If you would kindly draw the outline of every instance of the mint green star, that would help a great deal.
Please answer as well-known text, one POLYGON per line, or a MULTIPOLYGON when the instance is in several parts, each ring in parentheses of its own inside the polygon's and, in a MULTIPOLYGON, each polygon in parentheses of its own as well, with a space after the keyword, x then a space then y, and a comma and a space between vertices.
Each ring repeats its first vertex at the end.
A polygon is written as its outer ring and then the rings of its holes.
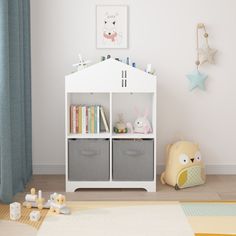
POLYGON ((202 90, 205 90, 205 80, 206 80, 208 76, 205 74, 201 73, 197 70, 193 71, 192 73, 187 75, 188 80, 189 78, 190 84, 190 90, 192 90, 198 87, 199 88, 202 90))

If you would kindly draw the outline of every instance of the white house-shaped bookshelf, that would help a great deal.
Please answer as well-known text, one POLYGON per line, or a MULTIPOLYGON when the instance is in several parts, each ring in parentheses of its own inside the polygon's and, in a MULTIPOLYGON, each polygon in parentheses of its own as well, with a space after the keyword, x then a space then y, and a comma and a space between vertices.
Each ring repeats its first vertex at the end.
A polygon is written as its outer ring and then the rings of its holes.
POLYGON ((156 191, 156 77, 143 71, 120 62, 113 59, 108 59, 77 72, 70 74, 65 77, 65 123, 66 191, 70 192, 80 188, 143 188, 149 191, 156 191), (109 132, 106 132, 100 118, 101 127, 99 133, 71 133, 70 126, 70 107, 77 104, 89 106, 98 105, 103 108, 109 128, 109 132), (126 133, 118 134, 113 132, 113 128, 121 113, 125 122, 133 124, 136 118, 146 112, 148 112, 148 118, 152 127, 152 131, 146 134, 132 133, 126 133), (136 114, 138 110, 140 114, 136 114))

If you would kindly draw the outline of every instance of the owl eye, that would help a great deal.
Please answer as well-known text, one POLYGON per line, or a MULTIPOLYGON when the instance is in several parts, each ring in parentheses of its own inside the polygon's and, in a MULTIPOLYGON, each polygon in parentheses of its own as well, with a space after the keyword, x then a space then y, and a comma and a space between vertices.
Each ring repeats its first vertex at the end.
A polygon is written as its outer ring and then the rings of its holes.
POLYGON ((179 162, 184 165, 186 165, 189 161, 189 157, 185 154, 181 154, 179 157, 179 162))
POLYGON ((201 161, 202 160, 201 153, 199 152, 197 152, 195 156, 196 161, 201 161))

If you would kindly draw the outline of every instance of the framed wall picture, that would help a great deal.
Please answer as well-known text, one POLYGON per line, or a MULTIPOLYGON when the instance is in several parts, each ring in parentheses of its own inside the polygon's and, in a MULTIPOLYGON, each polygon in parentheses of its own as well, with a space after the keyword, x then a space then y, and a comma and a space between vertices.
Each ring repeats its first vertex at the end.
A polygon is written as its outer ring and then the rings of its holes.
POLYGON ((128 44, 127 14, 128 14, 127 10, 127 6, 123 5, 98 5, 96 8, 96 28, 97 30, 96 35, 97 33, 96 38, 97 48, 127 48, 128 44))

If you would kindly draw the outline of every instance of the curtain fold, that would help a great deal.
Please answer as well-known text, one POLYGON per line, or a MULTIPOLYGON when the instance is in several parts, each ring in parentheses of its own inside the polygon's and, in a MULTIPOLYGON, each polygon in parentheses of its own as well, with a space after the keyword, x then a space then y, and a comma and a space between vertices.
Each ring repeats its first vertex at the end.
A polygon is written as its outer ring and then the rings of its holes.
POLYGON ((0 0, 0 199, 5 202, 10 202, 14 194, 23 190, 24 186, 32 175, 32 163, 31 106, 31 80, 30 57, 30 11, 29 0, 0 0))

